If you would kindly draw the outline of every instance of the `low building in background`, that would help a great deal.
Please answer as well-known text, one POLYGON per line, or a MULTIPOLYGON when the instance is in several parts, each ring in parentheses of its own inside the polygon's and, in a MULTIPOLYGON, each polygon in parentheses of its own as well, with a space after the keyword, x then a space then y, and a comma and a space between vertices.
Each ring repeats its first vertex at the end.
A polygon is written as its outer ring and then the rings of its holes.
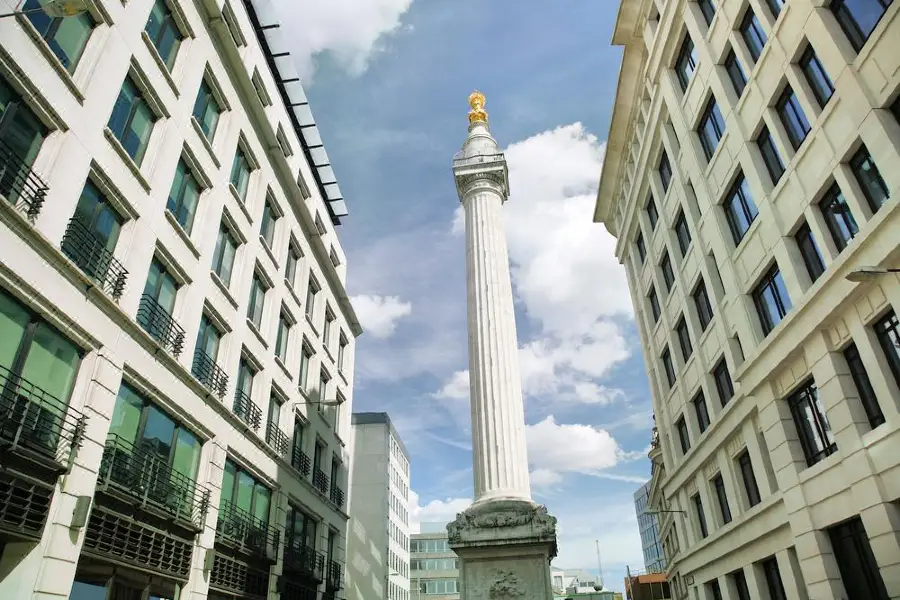
POLYGON ((671 591, 670 586, 666 579, 665 573, 656 572, 658 573, 633 573, 625 579, 625 592, 627 600, 669 600, 671 597, 671 591))
POLYGON ((446 523, 437 524, 421 523, 421 533, 413 534, 410 545, 410 580, 413 593, 411 600, 458 600, 460 596, 458 584, 459 570, 459 560, 454 551, 449 547, 446 523))
POLYGON ((635 509, 641 538, 644 561, 644 567, 648 573, 664 572, 666 566, 666 562, 659 536, 659 531, 657 514, 650 512, 649 499, 651 482, 647 482, 634 493, 635 509))

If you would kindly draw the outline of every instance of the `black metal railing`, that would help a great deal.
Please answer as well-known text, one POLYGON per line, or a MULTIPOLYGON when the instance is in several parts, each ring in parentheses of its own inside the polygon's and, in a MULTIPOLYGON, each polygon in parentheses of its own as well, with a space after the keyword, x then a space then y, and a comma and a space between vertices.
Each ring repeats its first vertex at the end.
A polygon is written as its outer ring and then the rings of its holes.
POLYGON ((315 581, 320 582, 324 580, 324 575, 325 555, 310 548, 304 544, 302 539, 287 538, 284 553, 284 570, 301 572, 307 575, 315 581))
POLYGON ((158 303, 154 297, 145 293, 141 298, 136 318, 140 326, 162 346, 170 351, 177 357, 182 352, 185 338, 185 331, 162 306, 158 303))
POLYGON ((334 482, 331 488, 330 495, 330 499, 333 504, 342 509, 344 506, 345 496, 344 491, 339 488, 334 482))
POLYGON ((32 171, 31 166, 6 143, 0 139, 0 195, 4 196, 8 202, 23 212, 33 222, 39 215, 46 197, 49 187, 36 173, 32 171))
POLYGON ((199 484, 193 479, 172 468, 168 463, 168 457, 162 457, 154 452, 152 447, 140 447, 114 433, 107 439, 99 473, 98 486, 105 491, 115 490, 140 505, 153 507, 167 516, 186 523, 198 531, 202 529, 209 504, 209 490, 199 484))
POLYGON ((280 531, 273 526, 227 501, 223 501, 219 509, 217 525, 217 536, 222 540, 233 544, 244 552, 264 559, 275 560, 277 553, 277 547, 280 541, 280 531))
POLYGON ((0 366, 0 446, 5 450, 25 450, 36 453, 53 462, 58 470, 67 470, 74 451, 81 445, 85 427, 86 417, 50 393, 5 368, 0 366))
POLYGON ((329 487, 329 479, 328 475, 319 468, 315 468, 313 474, 313 486, 323 494, 327 494, 329 487))
POLYGON ((286 456, 290 448, 290 439, 274 422, 268 422, 266 429, 266 442, 281 456, 286 456))
POLYGON ((195 352, 192 367, 192 374, 204 385, 218 395, 220 399, 224 397, 226 393, 228 384, 228 376, 222 368, 217 365, 213 358, 198 348, 195 352))
POLYGON ((70 221, 62 240, 61 249, 86 275, 92 279, 108 294, 118 301, 124 291, 128 273, 121 262, 117 260, 102 240, 92 233, 90 229, 81 219, 74 217, 70 221))
POLYGON ((311 470, 311 458, 298 447, 293 447, 291 464, 294 469, 301 473, 304 477, 308 476, 311 470))
POLYGON ((343 565, 337 561, 333 560, 328 562, 326 587, 327 587, 333 590, 340 590, 343 586, 343 565))
POLYGON ((233 408, 234 413, 242 420, 257 431, 261 424, 262 414, 261 410, 245 393, 240 390, 236 390, 233 408))

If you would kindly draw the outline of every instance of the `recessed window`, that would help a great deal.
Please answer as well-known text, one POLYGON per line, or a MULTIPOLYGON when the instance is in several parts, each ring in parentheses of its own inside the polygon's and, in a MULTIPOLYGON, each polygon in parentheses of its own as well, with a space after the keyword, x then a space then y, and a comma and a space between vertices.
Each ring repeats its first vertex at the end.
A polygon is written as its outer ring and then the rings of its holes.
POLYGON ((871 600, 889 600, 890 598, 870 543, 870 537, 867 533, 862 520, 858 516, 838 525, 828 528, 828 533, 843 583, 847 589, 852 589, 854 596, 871 600))
POLYGON ((658 170, 664 192, 667 191, 670 185, 672 177, 672 171, 667 154, 663 152, 660 159, 658 170))
POLYGON ((722 596, 720 586, 718 580, 714 579, 706 584, 708 592, 708 596, 713 600, 722 600, 722 596))
POLYGON ((814 282, 824 273, 825 267, 811 231, 807 223, 804 222, 800 227, 795 235, 795 238, 806 268, 812 282, 814 282))
POLYGON ((719 506, 723 525, 731 522, 732 516, 729 505, 723 479, 721 474, 717 474, 711 482, 713 486, 719 506))
POLYGON ((682 454, 686 454, 690 449, 690 439, 687 424, 683 416, 676 421, 676 428, 682 452, 682 454))
POLYGON ((737 463, 741 474, 741 478, 743 483, 748 505, 749 507, 753 507, 761 502, 761 498, 760 493, 753 469, 751 459, 748 451, 744 450, 737 458, 737 463))
POLYGON ((675 64, 675 69, 682 91, 685 91, 696 69, 698 61, 694 45, 689 35, 686 35, 678 54, 675 64))
POLYGON ((316 297, 320 289, 319 285, 310 274, 310 278, 307 291, 305 313, 308 318, 313 319, 315 312, 315 307, 316 297))
POLYGON ((262 318, 267 288, 263 282, 259 274, 255 273, 253 277, 248 308, 247 316, 256 327, 258 331, 261 327, 262 318))
POLYGON ((168 5, 165 0, 155 0, 145 27, 145 30, 163 62, 170 71, 174 66, 178 48, 184 36, 182 34, 168 5))
POLYGON ((690 246, 692 240, 689 227, 688 226, 684 211, 682 210, 676 219, 674 227, 680 250, 683 257, 685 256, 690 246))
POLYGON ((661 313, 658 298, 654 287, 651 287, 648 294, 648 298, 650 305, 654 323, 658 322, 661 313))
POLYGON ((698 315, 702 330, 705 331, 713 317, 713 312, 704 281, 701 279, 693 291, 692 295, 698 315))
POLYGON ((810 125, 796 95, 790 86, 786 86, 778 100, 775 107, 781 121, 785 129, 792 146, 795 151, 801 146, 811 129, 810 125))
POLYGON ((298 266, 302 256, 302 254, 293 244, 289 245, 288 255, 286 263, 285 279, 292 288, 295 285, 298 266))
POLYGON ((186 232, 190 235, 198 204, 201 187, 183 159, 181 159, 177 166, 167 203, 167 209, 186 232))
POLYGON ((809 45, 800 58, 799 65, 805 75, 807 80, 820 107, 824 107, 834 93, 834 87, 828 75, 811 45, 809 45))
POLYGON ((723 204, 728 224, 732 234, 735 245, 739 244, 758 214, 757 208, 750 193, 746 180, 741 173, 731 189, 723 204))
POLYGON ((754 13, 752 9, 748 9, 741 23, 740 28, 742 37, 746 44, 754 63, 758 61, 767 41, 767 36, 760 22, 754 13))
POLYGON ((260 234, 270 249, 274 248, 274 239, 278 216, 279 216, 269 199, 265 202, 260 228, 260 234))
POLYGON ((670 256, 668 252, 665 252, 660 263, 660 267, 667 292, 671 292, 675 282, 674 272, 672 268, 670 256))
POLYGON ((339 336, 339 341, 337 361, 338 369, 339 372, 344 372, 346 365, 346 356, 347 348, 349 344, 348 340, 342 331, 339 336))
POLYGON ((63 66, 69 73, 73 73, 80 59, 94 27, 94 22, 87 11, 70 17, 50 17, 41 6, 46 3, 36 0, 26 0, 21 7, 21 12, 31 23, 63 66))
POLYGON ((761 563, 765 578, 770 600, 787 600, 787 598, 780 575, 780 573, 776 558, 774 556, 761 563))
POLYGON ((702 502, 699 492, 693 498, 697 520, 698 520, 699 530, 701 538, 706 538, 708 535, 708 529, 702 502))
POLYGON ((777 183, 785 172, 784 165, 776 146, 767 126, 764 126, 757 138, 756 142, 773 185, 777 183))
POLYGON ((874 329, 887 359, 891 370, 898 385, 900 385, 900 324, 894 311, 890 311, 874 325, 874 329))
POLYGON ((791 302, 777 263, 763 277, 752 293, 753 298, 759 317, 762 329, 765 335, 771 332, 781 321, 792 307, 791 302))
POLYGON ((725 131, 725 123, 714 97, 711 97, 701 119, 697 130, 703 150, 707 160, 711 159, 714 152, 725 131))
POLYGON ((307 387, 309 368, 312 356, 312 352, 304 339, 301 349, 301 356, 300 369, 298 379, 298 389, 305 391, 307 387))
POLYGON ((323 331, 323 343, 326 349, 329 349, 335 316, 326 302, 326 307, 323 331))
POLYGON ((692 353, 692 345, 687 325, 683 316, 676 325, 676 333, 684 362, 687 362, 692 353))
POLYGON ((287 352, 290 335, 291 322, 285 313, 283 311, 279 316, 279 322, 278 326, 275 351, 277 357, 281 359, 283 362, 287 360, 287 352))
POLYGON ((635 241, 635 243, 640 261, 641 264, 643 264, 646 258, 646 249, 642 233, 639 233, 635 241))
POLYGON ((815 384, 811 379, 787 399, 808 466, 811 466, 837 451, 837 446, 829 424, 815 384))
MULTIPOLYGON (((61 243, 61 250, 85 273, 98 282, 106 282, 110 276, 114 276, 115 268, 111 261, 124 220, 100 189, 88 178, 83 188, 72 218, 61 243)), ((0 191, 4 187, 0 183, 0 191)))
POLYGON ((251 164, 242 148, 238 147, 234 158, 231 172, 230 181, 237 191, 238 195, 242 200, 246 201, 249 184, 250 176, 253 169, 251 164))
POLYGON ((898 96, 891 105, 889 109, 893 114, 895 119, 900 123, 900 96, 898 96))
POLYGON ((863 362, 856 345, 852 343, 842 352, 846 361, 859 396, 860 402, 867 416, 870 426, 874 429, 885 422, 885 418, 880 406, 863 362))
POLYGON ((845 248, 858 232, 858 227, 850 209, 840 189, 837 184, 833 184, 818 205, 825 219, 828 229, 839 252, 845 248))
POLYGON ((891 4, 893 0, 832 0, 829 6, 854 49, 859 52, 862 48, 891 4))
POLYGON ((776 18, 778 17, 784 5, 786 0, 766 0, 766 3, 772 14, 776 18))
POLYGON ((694 407, 700 433, 704 433, 710 424, 710 420, 704 394, 701 391, 693 398, 692 403, 694 407))
POLYGON ((656 225, 658 221, 658 212, 652 194, 648 199, 646 209, 649 221, 651 226, 651 230, 655 230, 656 225))
POLYGON ((279 125, 277 130, 276 137, 283 154, 286 158, 293 155, 293 150, 288 139, 283 127, 279 125))
POLYGON ((661 357, 667 382, 670 388, 676 383, 676 376, 671 357, 671 352, 667 346, 663 351, 661 357))
POLYGON ((851 159, 849 163, 856 179, 860 186, 872 212, 877 212, 889 198, 889 191, 873 159, 865 146, 861 146, 851 159))
POLYGON ((340 257, 338 255, 334 247, 331 247, 329 253, 329 259, 333 266, 338 267, 341 263, 340 257))
POLYGON ((126 152, 139 166, 142 162, 157 117, 144 97, 143 93, 129 75, 124 82, 114 106, 108 123, 108 127, 119 141, 126 152))
POLYGON ((219 231, 213 259, 212 269, 220 279, 227 287, 230 283, 235 257, 238 246, 238 242, 234 238, 229 229, 222 223, 219 231))
POLYGON ((726 405, 734 395, 733 384, 724 355, 716 365, 713 370, 713 376, 720 401, 721 406, 725 407, 726 405))
POLYGON ((318 235, 322 236, 326 234, 327 232, 326 228, 322 220, 320 215, 317 213, 315 217, 314 222, 318 235))
POLYGON ((737 95, 740 98, 746 86, 747 80, 739 61, 736 56, 732 48, 726 57, 724 64, 727 73, 737 95))
POLYGON ((702 14, 708 27, 710 25, 715 15, 716 9, 713 0, 697 0, 702 14))
POLYGON ((745 574, 744 574, 743 569, 740 569, 730 574, 734 587, 737 592, 737 600, 753 600, 751 596, 745 574))
POLYGON ((201 129, 208 141, 212 141, 219 119, 221 112, 221 108, 211 88, 206 79, 202 79, 193 110, 193 116, 200 125, 201 129))

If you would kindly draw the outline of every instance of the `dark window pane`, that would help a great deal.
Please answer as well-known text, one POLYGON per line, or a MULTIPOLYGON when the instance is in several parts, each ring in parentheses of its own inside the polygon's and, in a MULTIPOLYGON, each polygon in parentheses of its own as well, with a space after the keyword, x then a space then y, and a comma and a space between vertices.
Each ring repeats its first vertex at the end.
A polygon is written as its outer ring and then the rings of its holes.
POLYGON ((787 399, 808 465, 811 466, 837 450, 837 446, 814 382, 810 381, 787 399))
POLYGON ((761 323, 764 334, 768 334, 786 315, 792 306, 779 270, 776 264, 762 279, 753 292, 753 297, 761 323))
POLYGON ((722 596, 720 586, 718 580, 712 580, 706 584, 709 594, 709 598, 712 600, 722 600, 722 596))
POLYGON ((861 403, 865 411, 870 424, 873 429, 885 422, 885 418, 880 406, 866 370, 855 344, 852 344, 844 350, 843 355, 849 366, 852 378, 859 395, 861 403))
POLYGON ((114 106, 108 125, 109 129, 113 132, 127 153, 139 166, 142 161, 156 118, 154 114, 144 99, 142 94, 129 76, 125 81, 114 106))
POLYGON ((650 304, 654 323, 658 322, 661 312, 660 307, 655 289, 656 288, 651 287, 648 297, 650 304))
POLYGON ((177 166, 175 175, 167 203, 167 208, 175 217, 177 221, 188 234, 190 234, 199 199, 201 188, 184 161, 180 160, 177 166))
POLYGON ((747 80, 739 61, 736 56, 733 50, 730 50, 725 60, 724 65, 738 97, 741 96, 746 86, 747 80))
POLYGON ((677 218, 674 227, 680 250, 681 250, 682 256, 685 256, 691 243, 691 236, 684 212, 682 210, 677 218))
POLYGON ((658 221, 658 212, 654 201, 652 195, 648 200, 646 208, 651 227, 651 230, 655 229, 656 225, 658 221))
POLYGON ((679 51, 675 65, 675 69, 682 91, 685 91, 696 69, 698 59, 695 48, 690 36, 686 36, 679 51))
POLYGON ((671 357, 670 349, 666 346, 661 356, 668 385, 671 387, 676 383, 676 376, 671 357))
POLYGON ((740 454, 737 461, 740 469, 749 507, 752 507, 759 503, 761 499, 759 490, 748 451, 745 451, 740 454))
POLYGON ((714 477, 712 481, 719 506, 723 524, 731 523, 732 517, 722 476, 719 474, 714 477))
POLYGON ((713 0, 699 0, 698 3, 702 13, 705 21, 708 26, 710 25, 716 12, 713 0))
POLYGON ((724 208, 726 212, 726 217, 735 245, 739 244, 758 214, 757 208, 749 191, 746 180, 741 173, 724 201, 724 208))
POLYGON ((767 37, 758 19, 751 9, 748 9, 741 24, 740 29, 743 38, 754 62, 758 61, 767 41, 767 37))
POLYGON ((676 422, 676 428, 678 435, 681 449, 683 454, 686 454, 690 448, 690 438, 686 422, 683 416, 676 422))
POLYGON ((734 583, 734 586, 737 592, 737 600, 752 600, 746 578, 746 577, 742 569, 734 572, 730 575, 734 583))
POLYGON ((824 107, 834 92, 834 87, 828 75, 813 49, 812 46, 808 46, 801 57, 799 64, 806 77, 807 80, 820 107, 824 107))
POLYGON ((785 171, 783 163, 769 131, 767 127, 764 127, 757 138, 757 144, 773 184, 777 183, 785 171))
POLYGON ((692 294, 698 314, 702 329, 705 331, 713 316, 713 311, 707 293, 704 282, 701 280, 692 294))
POLYGON ((698 423, 698 427, 701 433, 705 432, 710 423, 710 419, 708 414, 708 410, 704 396, 701 390, 692 400, 697 418, 698 423))
POLYGON ((721 406, 725 406, 734 394, 733 383, 730 376, 724 356, 714 368, 713 375, 720 401, 721 406))
POLYGON ((880 208, 889 198, 889 191, 878 169, 866 147, 862 146, 856 153, 850 161, 851 168, 862 190, 873 213, 877 212, 880 208))
POLYGON ((671 292, 675 282, 674 274, 672 269, 671 260, 667 251, 660 262, 660 266, 667 292, 671 292))
POLYGON ((831 9, 855 50, 859 52, 862 48, 893 0, 833 0, 830 4, 831 9))
POLYGON ((704 538, 708 536, 708 530, 701 498, 699 494, 698 494, 693 497, 701 538, 704 538))
POLYGON ((154 5, 150 13, 145 29, 162 60, 169 70, 173 68, 178 47, 183 37, 165 0, 155 0, 154 5))
POLYGON ((794 150, 797 150, 802 144, 811 129, 809 122, 804 113, 797 97, 790 86, 787 86, 779 98, 776 104, 776 109, 794 150))
POLYGON ((784 5, 785 0, 766 0, 766 3, 772 13, 773 17, 778 17, 784 5))
POLYGON ((834 184, 826 193, 819 205, 836 246, 840 252, 848 245, 849 241, 855 237, 858 232, 858 227, 852 214, 838 186, 834 184))
POLYGON ((846 522, 829 528, 828 532, 844 586, 847 591, 850 600, 889 600, 889 596, 869 541, 869 537, 860 518, 856 517, 846 522))
POLYGON ((645 261, 646 255, 646 249, 642 233, 637 236, 635 244, 637 248, 641 264, 645 261))
POLYGON ((770 600, 787 600, 787 598, 780 575, 778 564, 774 556, 762 562, 762 566, 764 573, 769 594, 770 600))
POLYGON ((900 386, 900 324, 895 313, 892 311, 887 314, 874 325, 874 328, 896 381, 900 386))
POLYGON ((707 160, 711 159, 714 152, 725 131, 725 123, 716 103, 715 98, 711 98, 700 121, 698 128, 698 134, 707 160))
POLYGON ((685 319, 682 317, 676 326, 676 332, 682 354, 683 361, 686 362, 692 353, 692 345, 685 319))
POLYGON ((65 18, 48 16, 41 8, 42 1, 37 0, 26 0, 21 8, 63 66, 69 73, 73 73, 82 54, 94 27, 93 20, 87 12, 65 18))
POLYGON ((807 223, 804 223, 798 230, 795 236, 799 249, 811 281, 815 282, 825 270, 824 264, 811 231, 807 223))
POLYGON ((664 192, 668 190, 672 176, 672 171, 667 154, 663 152, 660 159, 659 168, 659 174, 664 192))

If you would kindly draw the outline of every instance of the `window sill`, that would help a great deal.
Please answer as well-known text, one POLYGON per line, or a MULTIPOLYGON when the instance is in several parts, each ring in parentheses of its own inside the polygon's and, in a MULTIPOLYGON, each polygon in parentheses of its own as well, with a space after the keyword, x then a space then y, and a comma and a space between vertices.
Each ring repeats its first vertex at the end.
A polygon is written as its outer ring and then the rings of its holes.
POLYGON ((104 135, 119 156, 137 180, 143 189, 148 192, 150 191, 150 185, 137 164, 127 152, 124 148, 121 143, 109 127, 104 127, 104 135))
POLYGON ((166 209, 165 214, 167 220, 175 231, 191 252, 198 260, 200 256, 200 252, 192 241, 189 234, 184 229, 170 210, 166 209))
MULTIPOLYGON (((221 168, 221 164, 215 153, 210 141, 202 130, 202 127, 195 116, 191 116, 191 124, 194 130, 200 139, 201 143, 217 168, 221 168)), ((233 187, 233 183, 229 185, 233 187)))
POLYGON ((218 275, 218 274, 211 270, 210 273, 211 278, 214 283, 219 289, 223 294, 228 301, 233 307, 233 308, 237 309, 238 305, 237 301, 233 296, 225 283, 218 275))
POLYGON ((40 51, 46 59, 75 97, 79 104, 84 105, 84 96, 72 76, 64 66, 25 14, 17 13, 16 18, 19 24, 32 39, 40 51))
POLYGON ((273 252, 268 243, 262 235, 259 235, 259 241, 265 252, 274 265, 276 273, 280 270, 278 262, 273 252))
POLYGON ((305 316, 307 322, 312 331, 317 338, 318 338, 320 334, 319 333, 317 328, 314 324, 311 317, 307 312, 305 316))
POLYGON ((245 200, 241 196, 239 192, 233 183, 229 183, 229 189, 233 197, 236 201, 241 210, 248 221, 252 226, 253 220, 245 203, 245 200))
POLYGON ((292 382, 293 378, 287 367, 283 361, 280 356, 276 356, 275 359, 276 364, 279 366, 288 379, 292 382))
POLYGON ((249 318, 246 318, 246 323, 248 327, 253 333, 265 349, 268 350, 268 344, 260 332, 255 324, 249 318))
POLYGON ((147 47, 154 61, 157 65, 162 73, 166 81, 172 90, 177 99, 180 97, 180 92, 177 85, 172 77, 168 67, 162 59, 148 34, 145 30, 141 30, 141 37, 144 43, 147 47))

